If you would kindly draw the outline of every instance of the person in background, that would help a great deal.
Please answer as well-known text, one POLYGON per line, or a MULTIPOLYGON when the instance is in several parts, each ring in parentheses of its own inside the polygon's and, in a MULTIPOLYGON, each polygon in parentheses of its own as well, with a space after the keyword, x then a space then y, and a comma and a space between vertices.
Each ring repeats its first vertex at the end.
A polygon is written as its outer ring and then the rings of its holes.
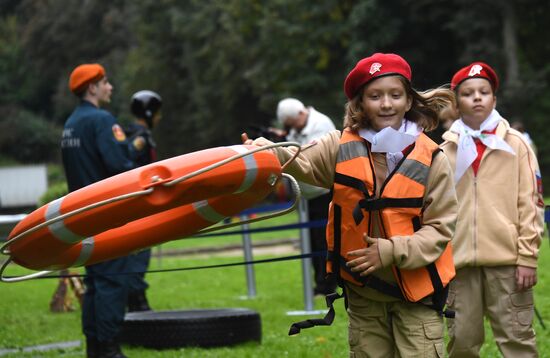
MULTIPOLYGON (((70 75, 69 88, 81 101, 65 123, 62 135, 61 145, 62 159, 70 193, 71 192, 119 173, 132 169, 135 165, 125 154, 123 147, 126 141, 126 136, 114 116, 99 107, 110 102, 113 87, 109 82, 104 68, 99 64, 83 64, 75 68, 70 75)), ((82 307, 82 327, 86 340, 86 357, 117 358, 125 357, 117 340, 117 336, 124 318, 127 296, 127 275, 116 275, 121 272, 128 272, 128 257, 123 257, 86 266, 85 291, 82 307)))
POLYGON ((524 137, 527 142, 530 146, 536 156, 537 154, 537 149, 535 144, 528 132, 525 129, 525 127, 522 121, 515 121, 510 124, 511 128, 512 128, 520 132, 524 137))
MULTIPOLYGON (((278 103, 276 112, 277 118, 281 125, 289 130, 286 136, 286 140, 297 142, 302 145, 306 145, 318 139, 328 133, 335 130, 335 126, 329 117, 319 112, 312 107, 307 107, 300 101, 294 98, 285 98, 278 103)), ((302 194, 307 201, 309 220, 311 222, 328 219, 328 208, 331 198, 330 191, 325 188, 314 186, 301 182, 299 182, 302 194)), ((336 280, 334 275, 327 276, 324 257, 320 256, 312 257, 315 284, 314 291, 314 295, 327 295, 334 292, 337 286, 336 280)), ((313 227, 309 229, 311 249, 312 252, 325 251, 327 250, 324 225, 319 227, 313 227)))
MULTIPOLYGON (((455 276, 450 245, 456 223, 457 203, 451 168, 447 158, 424 132, 435 129, 438 124, 438 114, 441 108, 454 105, 454 96, 450 90, 442 88, 420 93, 411 86, 412 72, 406 60, 397 54, 376 53, 359 61, 345 79, 344 90, 347 97, 343 132, 333 131, 303 148, 297 158, 284 169, 305 183, 334 189, 327 228, 328 252, 327 268, 336 274, 344 290, 349 318, 349 335, 350 357, 442 357, 444 352, 442 314, 452 314, 444 309, 448 283, 455 276)), ((331 309, 323 320, 310 320, 293 324, 289 335, 314 325, 331 323, 334 313, 332 301, 337 293, 326 297, 331 309)), ((297 148, 275 148, 280 163, 286 163, 296 152, 297 148)), ((245 144, 266 145, 271 143, 264 138, 250 140, 245 133, 241 136, 245 144)))
MULTIPOLYGON (((135 121, 124 130, 128 137, 130 158, 135 162, 138 167, 149 164, 157 160, 156 148, 156 144, 152 136, 151 130, 159 123, 161 116, 162 99, 159 94, 148 90, 141 90, 132 95, 130 108, 132 113, 135 117, 135 121)), ((148 268, 151 256, 151 249, 146 249, 129 256, 130 262, 130 272, 135 272, 139 273, 129 277, 129 287, 127 308, 129 312, 138 311, 146 311, 151 310, 146 294, 146 290, 149 286, 145 280, 145 273, 148 268)))
POLYGON ((445 108, 439 113, 441 127, 446 131, 450 129, 455 120, 459 118, 459 114, 457 112, 456 108, 445 108))
POLYGON ((499 85, 498 75, 490 66, 482 62, 475 62, 455 72, 450 87, 454 90, 460 117, 443 136, 442 150, 447 154, 454 170, 454 182, 459 200, 458 220, 453 243, 453 251, 457 274, 450 286, 447 306, 456 312, 456 318, 448 321, 449 340, 447 349, 450 357, 478 357, 485 338, 484 317, 489 319, 496 345, 504 357, 538 357, 535 335, 532 325, 534 308, 532 287, 537 283, 537 259, 543 231, 543 210, 544 206, 540 173, 536 157, 522 134, 512 128, 496 109, 496 95, 499 85))

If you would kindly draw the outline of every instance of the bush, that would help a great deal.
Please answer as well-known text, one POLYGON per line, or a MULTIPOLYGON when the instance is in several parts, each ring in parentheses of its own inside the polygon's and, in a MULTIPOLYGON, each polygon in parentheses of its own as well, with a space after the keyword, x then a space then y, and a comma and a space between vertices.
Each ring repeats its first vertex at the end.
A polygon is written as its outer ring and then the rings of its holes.
POLYGON ((53 185, 49 187, 47 191, 40 197, 39 202, 39 206, 41 206, 54 200, 64 196, 69 193, 68 192, 68 188, 66 183, 64 182, 60 182, 58 183, 53 185))
POLYGON ((44 118, 29 111, 14 107, 4 107, 0 109, 3 114, 3 118, 0 124, 0 150, 4 156, 12 158, 22 163, 33 163, 50 162, 56 160, 59 156, 60 151, 59 145, 62 129, 58 127, 44 118))
POLYGON ((50 186, 52 186, 59 183, 63 183, 66 181, 64 169, 62 165, 55 163, 51 163, 47 165, 48 177, 48 182, 50 186))

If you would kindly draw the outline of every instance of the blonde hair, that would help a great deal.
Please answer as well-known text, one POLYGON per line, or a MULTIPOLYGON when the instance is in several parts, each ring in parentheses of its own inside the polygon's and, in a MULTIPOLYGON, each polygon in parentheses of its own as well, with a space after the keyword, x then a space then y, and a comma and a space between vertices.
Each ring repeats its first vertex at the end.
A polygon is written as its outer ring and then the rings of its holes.
MULTIPOLYGON (((447 111, 456 108, 456 101, 454 92, 445 86, 440 87, 424 91, 417 91, 413 89, 409 81, 400 75, 399 78, 403 84, 407 94, 412 100, 412 104, 411 108, 405 115, 406 119, 415 123, 428 132, 438 127, 440 112, 447 111)), ((356 130, 364 128, 368 129, 372 128, 370 120, 367 116, 362 104, 364 90, 366 86, 363 87, 354 98, 348 101, 345 106, 345 113, 343 126, 356 130)))

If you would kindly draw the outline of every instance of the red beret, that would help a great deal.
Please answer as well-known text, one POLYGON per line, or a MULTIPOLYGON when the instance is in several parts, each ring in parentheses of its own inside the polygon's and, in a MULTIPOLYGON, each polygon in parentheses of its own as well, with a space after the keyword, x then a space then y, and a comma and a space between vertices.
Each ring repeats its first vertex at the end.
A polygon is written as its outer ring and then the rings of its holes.
POLYGON ((347 97, 351 100, 357 93, 361 87, 375 78, 387 75, 400 75, 411 81, 412 75, 410 66, 401 56, 390 53, 386 54, 382 53, 376 53, 371 56, 360 60, 346 78, 344 84, 344 89, 347 97))
POLYGON ((76 94, 80 93, 85 87, 87 85, 91 83, 99 80, 105 76, 105 69, 99 64, 83 64, 76 67, 72 72, 70 76, 69 85, 71 91, 76 94))
POLYGON ((495 93, 499 86, 499 80, 497 75, 495 71, 488 65, 482 62, 475 62, 465 67, 464 67, 455 73, 451 81, 451 89, 454 90, 464 81, 471 78, 483 78, 488 80, 491 84, 495 93))

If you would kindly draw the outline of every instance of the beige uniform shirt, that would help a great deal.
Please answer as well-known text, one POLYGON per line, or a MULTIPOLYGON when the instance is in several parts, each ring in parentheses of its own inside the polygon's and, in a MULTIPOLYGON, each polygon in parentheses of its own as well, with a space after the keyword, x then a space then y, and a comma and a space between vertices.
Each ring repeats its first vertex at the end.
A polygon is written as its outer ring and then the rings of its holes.
MULTIPOLYGON (((499 150, 485 149, 476 177, 470 167, 456 185, 456 189, 459 200, 459 212, 455 237, 453 241, 453 250, 455 265, 458 269, 467 266, 492 266, 517 265, 536 267, 539 248, 543 234, 544 206, 542 195, 539 191, 537 178, 540 174, 537 160, 532 150, 520 132, 510 128, 508 123, 504 121, 497 126, 495 134, 505 140, 514 151, 515 155, 499 150)), ((458 135, 449 131, 443 134, 445 141, 441 147, 448 157, 454 170, 456 162, 458 135)))

